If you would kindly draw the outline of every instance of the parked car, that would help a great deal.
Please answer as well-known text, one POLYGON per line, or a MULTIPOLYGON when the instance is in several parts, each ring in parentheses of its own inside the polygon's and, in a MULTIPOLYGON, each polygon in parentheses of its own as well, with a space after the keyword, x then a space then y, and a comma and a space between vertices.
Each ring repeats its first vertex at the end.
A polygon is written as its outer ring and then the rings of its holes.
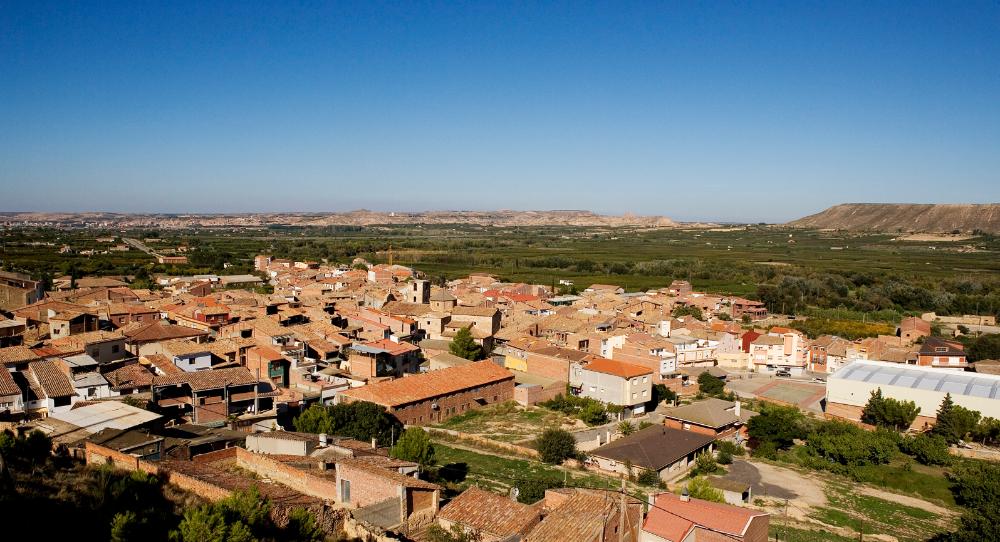
POLYGON ((779 377, 791 377, 791 375, 790 371, 786 370, 779 370, 774 374, 779 377))

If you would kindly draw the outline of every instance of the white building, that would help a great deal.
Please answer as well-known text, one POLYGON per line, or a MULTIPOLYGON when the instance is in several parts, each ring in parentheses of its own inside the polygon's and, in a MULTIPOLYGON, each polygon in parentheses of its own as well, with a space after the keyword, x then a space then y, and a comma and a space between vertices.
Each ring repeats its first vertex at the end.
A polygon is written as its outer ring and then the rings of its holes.
POLYGON ((995 375, 941 370, 937 368, 873 361, 855 361, 835 372, 827 379, 827 413, 859 421, 863 409, 873 391, 881 388, 883 396, 901 400, 913 401, 920 409, 920 413, 913 427, 918 428, 934 420, 936 413, 946 394, 950 394, 955 404, 980 412, 984 416, 1000 418, 1000 375, 995 375))

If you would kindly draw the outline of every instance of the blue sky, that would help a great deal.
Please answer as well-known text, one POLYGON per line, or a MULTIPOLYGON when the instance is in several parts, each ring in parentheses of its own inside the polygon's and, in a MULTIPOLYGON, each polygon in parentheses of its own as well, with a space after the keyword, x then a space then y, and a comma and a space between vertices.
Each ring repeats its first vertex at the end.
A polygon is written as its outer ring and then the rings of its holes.
POLYGON ((477 209, 588 209, 608 213, 662 214, 682 220, 785 221, 842 202, 1000 202, 1000 4, 993 2, 568 2, 562 3, 274 2, 50 2, 0 1, 0 210, 186 212, 477 209))

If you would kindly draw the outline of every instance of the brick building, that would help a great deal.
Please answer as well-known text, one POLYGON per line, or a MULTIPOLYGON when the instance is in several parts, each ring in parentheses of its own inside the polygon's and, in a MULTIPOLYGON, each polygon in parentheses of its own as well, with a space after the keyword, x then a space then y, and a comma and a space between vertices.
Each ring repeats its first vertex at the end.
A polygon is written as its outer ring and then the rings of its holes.
POLYGON ((381 405, 405 424, 426 424, 439 422, 472 409, 491 404, 513 400, 514 384, 514 375, 490 361, 482 361, 458 367, 444 369, 388 381, 379 382, 341 392, 337 397, 338 402, 366 401, 381 405))
POLYGON ((708 435, 720 439, 733 439, 738 442, 747 439, 746 423, 756 412, 741 409, 740 401, 732 402, 714 398, 709 398, 692 404, 669 408, 664 411, 664 423, 665 427, 708 435))

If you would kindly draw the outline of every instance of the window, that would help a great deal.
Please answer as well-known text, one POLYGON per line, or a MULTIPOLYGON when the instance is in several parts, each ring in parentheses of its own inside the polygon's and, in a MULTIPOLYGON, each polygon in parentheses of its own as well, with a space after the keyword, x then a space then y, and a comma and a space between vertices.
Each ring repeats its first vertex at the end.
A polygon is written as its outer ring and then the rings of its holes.
POLYGON ((947 348, 945 347, 936 347, 935 350, 935 352, 947 352, 947 348))
POLYGON ((120 345, 115 344, 115 345, 112 346, 112 353, 119 353, 120 349, 120 345))
POLYGON ((88 397, 92 397, 96 395, 96 387, 89 387, 87 393, 88 397))
POLYGON ((637 393, 635 392, 632 393, 632 398, 635 399, 637 397, 637 393))
POLYGON ((590 386, 589 388, 591 392, 596 392, 596 386, 590 386))
POLYGON ((643 390, 642 393, 642 397, 646 397, 648 393, 648 390, 643 390))
POLYGON ((643 383, 647 383, 648 381, 648 377, 644 376, 642 380, 643 383))
POLYGON ((341 498, 344 503, 350 503, 351 494, 351 487, 350 480, 341 480, 341 498))

